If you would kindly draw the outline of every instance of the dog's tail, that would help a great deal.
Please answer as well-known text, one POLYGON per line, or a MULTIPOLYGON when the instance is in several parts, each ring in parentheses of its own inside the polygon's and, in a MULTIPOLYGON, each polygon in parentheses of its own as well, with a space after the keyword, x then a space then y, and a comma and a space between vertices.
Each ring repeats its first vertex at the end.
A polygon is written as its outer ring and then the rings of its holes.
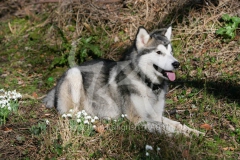
POLYGON ((43 104, 48 108, 53 108, 54 106, 55 97, 55 93, 56 91, 54 87, 47 95, 43 100, 43 104))

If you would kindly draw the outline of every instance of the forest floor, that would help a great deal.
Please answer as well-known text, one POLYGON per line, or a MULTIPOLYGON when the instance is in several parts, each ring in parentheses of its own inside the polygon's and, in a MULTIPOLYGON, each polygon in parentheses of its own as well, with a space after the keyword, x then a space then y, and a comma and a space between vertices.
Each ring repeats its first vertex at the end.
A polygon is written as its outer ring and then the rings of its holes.
MULTIPOLYGON (((125 1, 125 5, 113 0, 99 8, 91 4, 62 4, 39 1, 33 4, 27 1, 15 2, 11 0, 0 2, 0 89, 7 91, 16 91, 23 96, 17 100, 10 100, 10 107, 15 109, 8 110, 0 106, 0 159, 148 159, 240 159, 240 54, 240 31, 239 26, 234 30, 229 31, 236 35, 232 38, 215 34, 218 29, 231 26, 233 20, 225 21, 222 17, 225 13, 231 17, 240 17, 240 2, 232 0, 224 0, 216 6, 210 4, 197 7, 193 5, 184 4, 182 9, 177 10, 179 14, 169 13, 157 18, 156 13, 166 12, 152 5, 153 1, 125 1), (172 24, 173 28, 173 38, 174 54, 182 65, 177 72, 177 80, 170 84, 170 91, 167 95, 166 111, 165 116, 175 120, 206 133, 206 135, 198 137, 194 136, 188 137, 177 135, 170 137, 166 135, 151 133, 141 128, 136 128, 123 117, 116 121, 97 121, 86 126, 83 122, 79 123, 74 117, 64 118, 56 113, 56 109, 46 109, 40 99, 55 85, 57 80, 69 66, 67 57, 72 48, 72 43, 81 37, 76 53, 77 64, 96 57, 118 60, 123 50, 132 43, 139 25, 144 25, 148 30, 156 29, 160 26, 157 21, 161 22, 161 26, 172 24), (93 129, 93 125, 97 125, 98 129, 93 129), (139 13, 139 8, 145 11, 139 13), (108 15, 111 10, 112 15, 108 15), (153 146, 150 150, 148 146, 153 146)), ((0 90, 0 98, 5 92, 0 90)), ((167 3, 164 9, 169 9, 167 3)))

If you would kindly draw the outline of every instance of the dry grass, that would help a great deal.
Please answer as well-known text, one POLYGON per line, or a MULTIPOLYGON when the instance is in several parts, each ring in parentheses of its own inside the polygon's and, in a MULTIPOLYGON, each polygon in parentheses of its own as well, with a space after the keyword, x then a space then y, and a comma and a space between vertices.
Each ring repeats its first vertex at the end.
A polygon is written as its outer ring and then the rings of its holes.
POLYGON ((75 24, 76 31, 70 35, 68 35, 72 41, 77 39, 77 37, 88 34, 93 35, 108 36, 110 47, 108 50, 103 49, 106 53, 105 58, 117 60, 119 57, 119 49, 123 48, 124 46, 129 45, 134 38, 138 27, 143 26, 150 30, 154 29, 174 23, 174 22, 178 16, 178 12, 184 5, 187 1, 183 1, 179 2, 171 1, 170 2, 163 0, 159 1, 153 0, 141 1, 143 0, 129 0, 119 3, 98 3, 94 1, 92 3, 88 1, 77 1, 69 2, 65 1, 59 4, 58 10, 52 14, 51 22, 52 21, 56 22, 59 27, 67 32, 67 26, 75 24), (174 17, 168 18, 172 13, 174 17))

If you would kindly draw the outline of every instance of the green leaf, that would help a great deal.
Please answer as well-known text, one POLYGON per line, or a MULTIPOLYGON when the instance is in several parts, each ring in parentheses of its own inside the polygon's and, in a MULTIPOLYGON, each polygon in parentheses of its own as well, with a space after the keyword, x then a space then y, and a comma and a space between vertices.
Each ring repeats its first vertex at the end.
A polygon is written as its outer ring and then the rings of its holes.
POLYGON ((82 51, 81 49, 80 56, 80 61, 83 62, 85 58, 86 58, 88 54, 87 53, 87 49, 85 47, 82 51))
POLYGON ((81 53, 82 58, 86 58, 87 56, 87 49, 83 49, 81 53))
POLYGON ((57 58, 54 58, 53 62, 51 63, 51 67, 52 69, 55 65, 59 64, 59 63, 61 59, 60 57, 55 57, 57 58))
POLYGON ((49 77, 48 80, 50 82, 54 81, 54 78, 53 77, 49 77))
POLYGON ((86 39, 84 38, 82 38, 82 42, 85 44, 90 43, 92 41, 93 37, 91 35, 90 37, 86 39))
POLYGON ((89 45, 90 50, 96 55, 99 56, 103 55, 102 54, 102 53, 98 47, 94 45, 89 45))
POLYGON ((227 14, 223 14, 222 17, 223 20, 228 21, 232 18, 227 14))
POLYGON ((90 37, 86 39, 86 43, 90 43, 92 41, 93 37, 90 37))
POLYGON ((223 28, 219 28, 216 32, 216 34, 223 35, 226 31, 227 30, 223 28))
POLYGON ((166 104, 173 104, 175 102, 173 100, 167 99, 166 102, 166 104))
POLYGON ((235 31, 238 27, 238 23, 234 22, 233 21, 232 28, 234 28, 235 31))
POLYGON ((227 33, 228 32, 229 32, 233 30, 233 27, 229 25, 225 27, 227 33))
POLYGON ((236 23, 237 23, 237 26, 240 22, 240 18, 235 16, 236 17, 232 17, 232 21, 236 23))
POLYGON ((235 29, 230 26, 227 27, 226 35, 227 35, 232 38, 236 37, 235 36, 235 32, 234 31, 235 29))

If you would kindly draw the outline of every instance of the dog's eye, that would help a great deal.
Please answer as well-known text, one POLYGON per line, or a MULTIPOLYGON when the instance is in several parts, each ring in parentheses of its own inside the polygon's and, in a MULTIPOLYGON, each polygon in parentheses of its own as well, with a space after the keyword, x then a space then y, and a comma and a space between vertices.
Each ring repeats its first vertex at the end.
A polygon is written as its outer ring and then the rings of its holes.
POLYGON ((160 51, 155 52, 160 55, 163 53, 160 51))

